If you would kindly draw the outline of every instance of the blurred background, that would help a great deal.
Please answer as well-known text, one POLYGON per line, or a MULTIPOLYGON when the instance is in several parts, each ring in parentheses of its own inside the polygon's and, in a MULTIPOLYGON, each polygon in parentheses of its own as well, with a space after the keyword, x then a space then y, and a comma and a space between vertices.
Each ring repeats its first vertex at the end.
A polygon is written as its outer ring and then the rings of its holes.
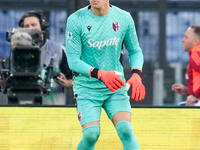
MULTIPOLYGON (((131 14, 134 19, 139 40, 144 56, 145 64, 144 62, 143 76, 143 83, 146 87, 146 95, 145 100, 136 103, 134 100, 130 100, 132 105, 167 106, 176 106, 181 101, 186 99, 186 97, 175 94, 171 89, 171 85, 174 83, 181 83, 186 84, 185 77, 185 72, 188 62, 188 53, 183 51, 182 41, 181 40, 188 26, 192 24, 200 25, 200 0, 110 0, 111 4, 119 7, 131 13, 131 14)), ((28 10, 42 10, 50 24, 50 28, 49 39, 61 42, 65 45, 65 29, 67 17, 80 8, 89 4, 87 0, 16 0, 0 0, 0 59, 10 57, 10 45, 5 39, 5 35, 6 31, 10 31, 17 26, 19 20, 28 10)), ((131 75, 131 74, 127 52, 124 49, 123 64, 127 80, 131 75)), ((67 105, 74 106, 75 102, 73 98, 73 91, 69 88, 67 99, 67 105)), ((131 95, 131 89, 128 94, 131 95)))

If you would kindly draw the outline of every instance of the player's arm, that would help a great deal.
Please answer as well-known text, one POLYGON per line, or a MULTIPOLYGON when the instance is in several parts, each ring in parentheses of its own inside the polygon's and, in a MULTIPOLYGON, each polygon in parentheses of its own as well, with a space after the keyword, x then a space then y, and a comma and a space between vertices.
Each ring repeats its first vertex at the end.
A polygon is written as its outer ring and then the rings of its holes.
POLYGON ((136 100, 134 101, 136 101, 144 99, 146 93, 145 90, 145 86, 143 85, 141 76, 142 72, 143 62, 144 64, 143 54, 141 48, 140 48, 137 36, 134 22, 130 14, 129 15, 127 20, 130 21, 127 23, 128 25, 124 40, 124 44, 129 54, 129 58, 130 66, 132 71, 132 75, 130 79, 127 81, 125 89, 127 92, 129 89, 131 85, 132 87, 132 94, 131 98, 136 100))
POLYGON ((72 71, 76 72, 83 75, 89 76, 89 72, 92 67, 92 66, 89 65, 81 60, 82 47, 81 34, 81 26, 79 22, 76 14, 69 16, 69 17, 67 21, 66 32, 66 45, 67 59, 69 67, 72 71))

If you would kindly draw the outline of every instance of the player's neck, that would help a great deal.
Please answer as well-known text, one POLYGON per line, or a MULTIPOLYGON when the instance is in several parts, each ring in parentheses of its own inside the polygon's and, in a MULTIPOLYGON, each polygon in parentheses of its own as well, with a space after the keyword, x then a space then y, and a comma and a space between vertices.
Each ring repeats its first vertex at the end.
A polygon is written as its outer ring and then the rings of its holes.
POLYGON ((110 6, 110 5, 106 6, 102 6, 101 8, 97 8, 91 7, 91 9, 94 15, 99 16, 104 16, 109 12, 110 6))

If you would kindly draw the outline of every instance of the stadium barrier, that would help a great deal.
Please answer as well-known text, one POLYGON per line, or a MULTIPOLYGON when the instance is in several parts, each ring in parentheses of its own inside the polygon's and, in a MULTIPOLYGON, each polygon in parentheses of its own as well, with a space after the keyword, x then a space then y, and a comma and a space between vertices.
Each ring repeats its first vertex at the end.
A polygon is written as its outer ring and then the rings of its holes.
MULTIPOLYGON (((75 107, 54 107, 10 106, 0 106, 0 150, 75 150, 78 143, 82 136, 82 131, 77 116, 75 107)), ((135 107, 131 109, 133 113, 132 118, 132 123, 135 135, 139 143, 141 150, 200 150, 200 109, 196 107, 155 107, 135 107)), ((95 150, 123 150, 122 145, 113 125, 108 118, 104 110, 102 110, 101 125, 101 130, 100 137, 96 145, 95 150)))

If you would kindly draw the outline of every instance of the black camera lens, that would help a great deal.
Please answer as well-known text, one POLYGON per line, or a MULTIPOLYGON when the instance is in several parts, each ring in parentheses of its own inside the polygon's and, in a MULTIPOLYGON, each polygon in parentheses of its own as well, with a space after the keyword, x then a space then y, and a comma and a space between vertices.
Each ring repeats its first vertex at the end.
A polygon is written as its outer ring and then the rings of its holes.
POLYGON ((18 61, 21 67, 30 67, 34 60, 33 60, 35 56, 31 53, 29 52, 27 53, 23 53, 19 55, 18 56, 18 61))
POLYGON ((31 49, 30 49, 26 48, 28 49, 23 50, 25 49, 19 49, 14 51, 13 53, 14 61, 15 63, 13 65, 14 69, 18 72, 33 72, 37 71, 38 68, 40 64, 39 63, 40 61, 39 60, 40 58, 39 51, 31 49))

